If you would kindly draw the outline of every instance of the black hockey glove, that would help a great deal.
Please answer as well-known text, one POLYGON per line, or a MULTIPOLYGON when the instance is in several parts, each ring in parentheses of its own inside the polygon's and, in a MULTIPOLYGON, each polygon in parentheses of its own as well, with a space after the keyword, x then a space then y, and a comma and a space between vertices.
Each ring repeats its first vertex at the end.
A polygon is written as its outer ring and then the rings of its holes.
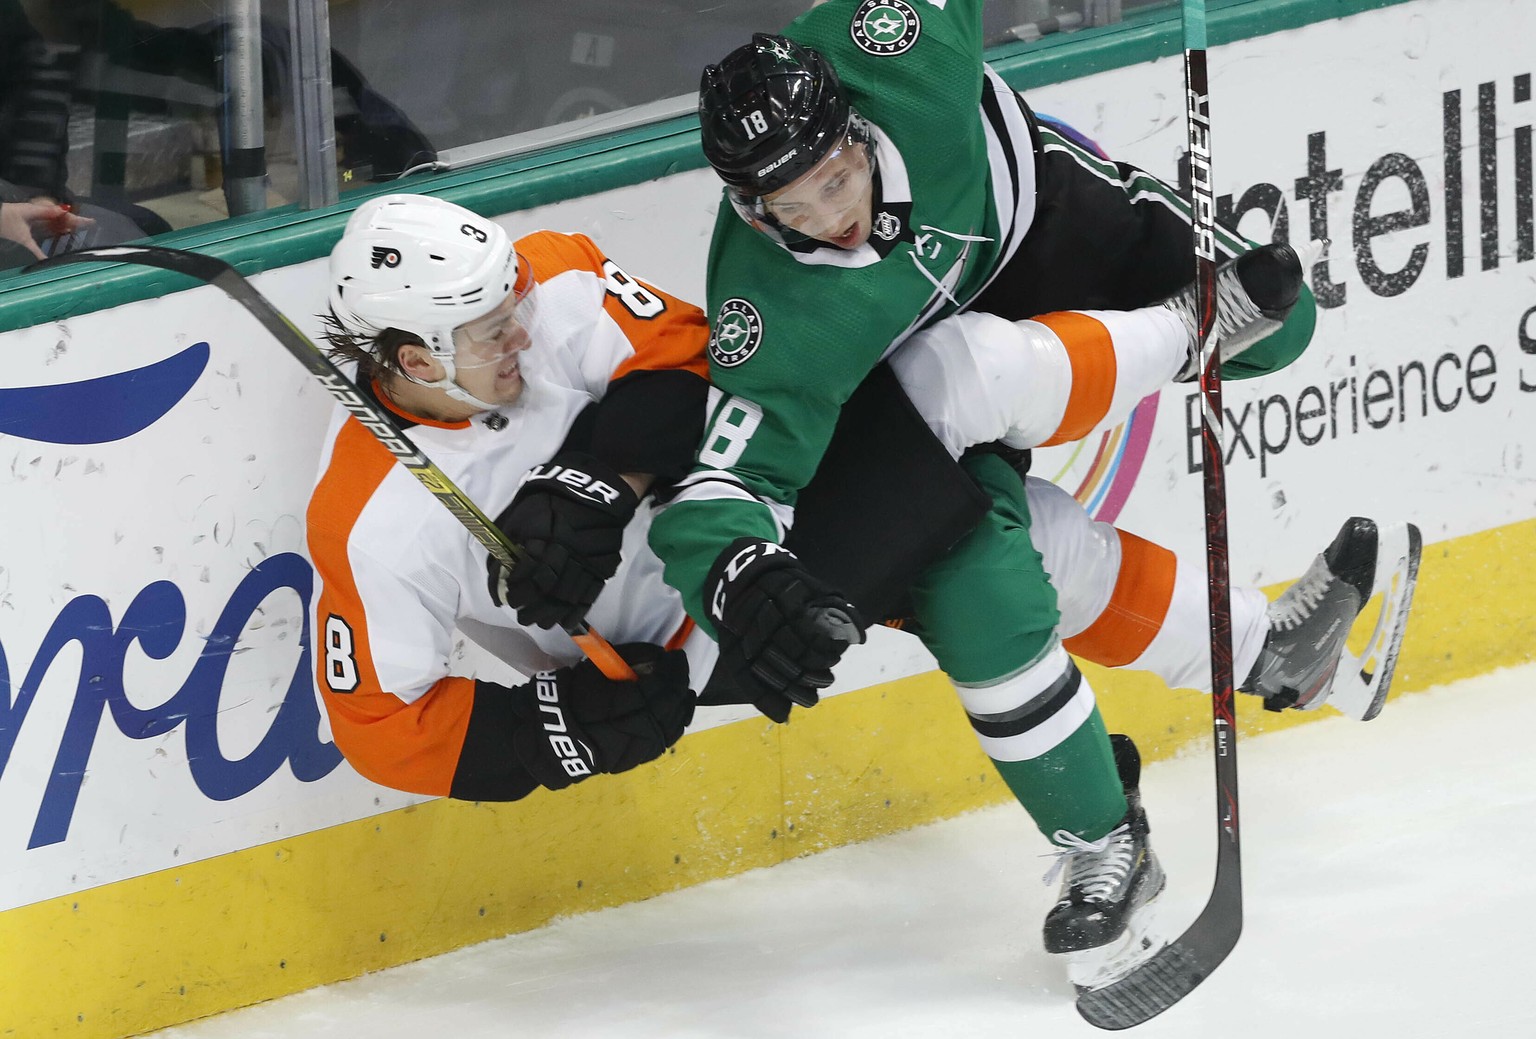
POLYGON ((695 697, 689 686, 688 661, 682 651, 668 651, 645 642, 617 645, 617 650, 638 672, 637 681, 608 680, 591 661, 537 674, 532 682, 512 689, 512 709, 517 721, 512 737, 512 749, 519 763, 542 786, 556 791, 597 773, 621 773, 656 758, 679 739, 694 713, 695 697))
POLYGON ((719 555, 706 580, 707 607, 716 624, 721 653, 717 668, 723 681, 712 681, 710 703, 750 703, 775 722, 786 722, 792 705, 811 707, 819 701, 818 690, 832 684, 832 668, 850 644, 863 643, 865 623, 853 605, 807 572, 793 553, 769 541, 740 537, 719 555))
POLYGON ((638 507, 639 498, 622 476, 590 455, 563 451, 528 473, 510 505, 496 519, 497 526, 525 553, 509 568, 491 557, 488 561, 488 588, 494 602, 515 609, 520 623, 542 627, 572 627, 581 621, 619 565, 624 529, 638 507))

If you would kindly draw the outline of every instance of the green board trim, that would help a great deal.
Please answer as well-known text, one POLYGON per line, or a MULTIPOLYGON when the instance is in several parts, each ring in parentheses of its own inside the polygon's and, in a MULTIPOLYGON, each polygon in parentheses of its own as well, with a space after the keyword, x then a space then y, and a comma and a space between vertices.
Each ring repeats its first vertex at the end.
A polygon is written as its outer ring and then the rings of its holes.
MULTIPOLYGON (((1024 91, 1085 76, 1182 54, 1183 48, 1179 3, 1129 16, 1120 24, 1093 30, 1048 36, 1036 42, 1003 45, 988 52, 988 61, 1013 88, 1024 91)), ((1208 45, 1213 47, 1406 3, 1411 0, 1208 0, 1208 45)))
MULTIPOLYGON (((690 115, 443 175, 426 173, 348 193, 337 206, 305 212, 292 205, 161 236, 156 244, 207 253, 229 262, 245 276, 326 256, 356 206, 370 197, 405 190, 438 195, 484 214, 502 214, 589 195, 703 167, 696 118, 690 115)), ((1025 90, 1183 53, 1178 4, 1174 3, 1111 26, 993 48, 987 59, 1013 88, 1025 90)), ((0 272, 0 333, 61 320, 131 302, 158 297, 190 287, 182 277, 134 265, 80 265, 36 273, 0 272)), ((1405 3, 1411 0, 1210 0, 1209 39, 1214 46, 1405 3)))

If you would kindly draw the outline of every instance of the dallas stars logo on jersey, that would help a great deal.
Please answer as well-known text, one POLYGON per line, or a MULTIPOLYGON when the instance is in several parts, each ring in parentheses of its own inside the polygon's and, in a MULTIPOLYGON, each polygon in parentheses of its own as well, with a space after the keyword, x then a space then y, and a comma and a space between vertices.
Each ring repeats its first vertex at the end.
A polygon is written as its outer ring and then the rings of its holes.
POLYGON ((855 44, 868 53, 879 56, 892 56, 904 53, 914 45, 921 32, 921 22, 915 9, 905 0, 866 0, 855 12, 850 27, 850 34, 855 44))
POLYGON ((713 362, 723 367, 734 367, 744 362, 757 350, 762 338, 762 324, 759 312, 747 299, 735 297, 722 302, 707 349, 713 362))

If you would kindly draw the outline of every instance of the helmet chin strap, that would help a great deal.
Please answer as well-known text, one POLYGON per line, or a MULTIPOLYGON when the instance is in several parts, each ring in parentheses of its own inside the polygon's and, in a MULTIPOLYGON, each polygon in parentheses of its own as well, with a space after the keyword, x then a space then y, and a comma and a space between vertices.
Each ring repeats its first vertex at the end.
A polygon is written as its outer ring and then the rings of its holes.
POLYGON ((407 374, 407 379, 420 385, 444 391, 450 398, 484 411, 490 411, 500 406, 482 400, 472 394, 457 383, 451 331, 447 338, 449 349, 445 352, 437 345, 440 336, 434 333, 431 337, 433 345, 428 347, 431 354, 444 368, 444 377, 435 381, 424 380, 407 374))
POLYGON ((431 385, 443 390, 452 398, 482 410, 489 411, 500 406, 483 401, 471 394, 456 383, 451 376, 431 385))

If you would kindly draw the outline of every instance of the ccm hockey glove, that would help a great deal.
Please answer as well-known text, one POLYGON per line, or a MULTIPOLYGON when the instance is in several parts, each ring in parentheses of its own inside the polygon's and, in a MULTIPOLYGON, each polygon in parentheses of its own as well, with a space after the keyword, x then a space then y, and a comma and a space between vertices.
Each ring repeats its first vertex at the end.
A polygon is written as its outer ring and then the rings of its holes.
POLYGON ((863 643, 865 622, 845 598, 806 572, 795 555, 778 544, 755 538, 739 538, 722 552, 712 567, 705 586, 709 612, 716 623, 721 654, 717 669, 729 691, 710 697, 713 703, 750 703, 775 722, 786 722, 792 705, 811 707, 819 701, 818 690, 832 684, 832 667, 850 644, 863 643))
POLYGON ((590 455, 563 451, 528 473, 509 506, 495 522, 524 553, 510 568, 492 558, 488 558, 488 589, 497 605, 515 608, 520 623, 541 627, 572 627, 581 622, 620 562, 624 529, 639 505, 639 498, 622 476, 590 455))
POLYGON ((511 747, 519 763, 542 786, 556 791, 597 773, 621 773, 656 758, 679 739, 694 713, 695 697, 689 686, 688 661, 682 651, 668 651, 646 642, 617 645, 618 652, 638 673, 637 681, 607 680, 591 661, 537 674, 531 682, 510 690, 515 721, 511 747))

